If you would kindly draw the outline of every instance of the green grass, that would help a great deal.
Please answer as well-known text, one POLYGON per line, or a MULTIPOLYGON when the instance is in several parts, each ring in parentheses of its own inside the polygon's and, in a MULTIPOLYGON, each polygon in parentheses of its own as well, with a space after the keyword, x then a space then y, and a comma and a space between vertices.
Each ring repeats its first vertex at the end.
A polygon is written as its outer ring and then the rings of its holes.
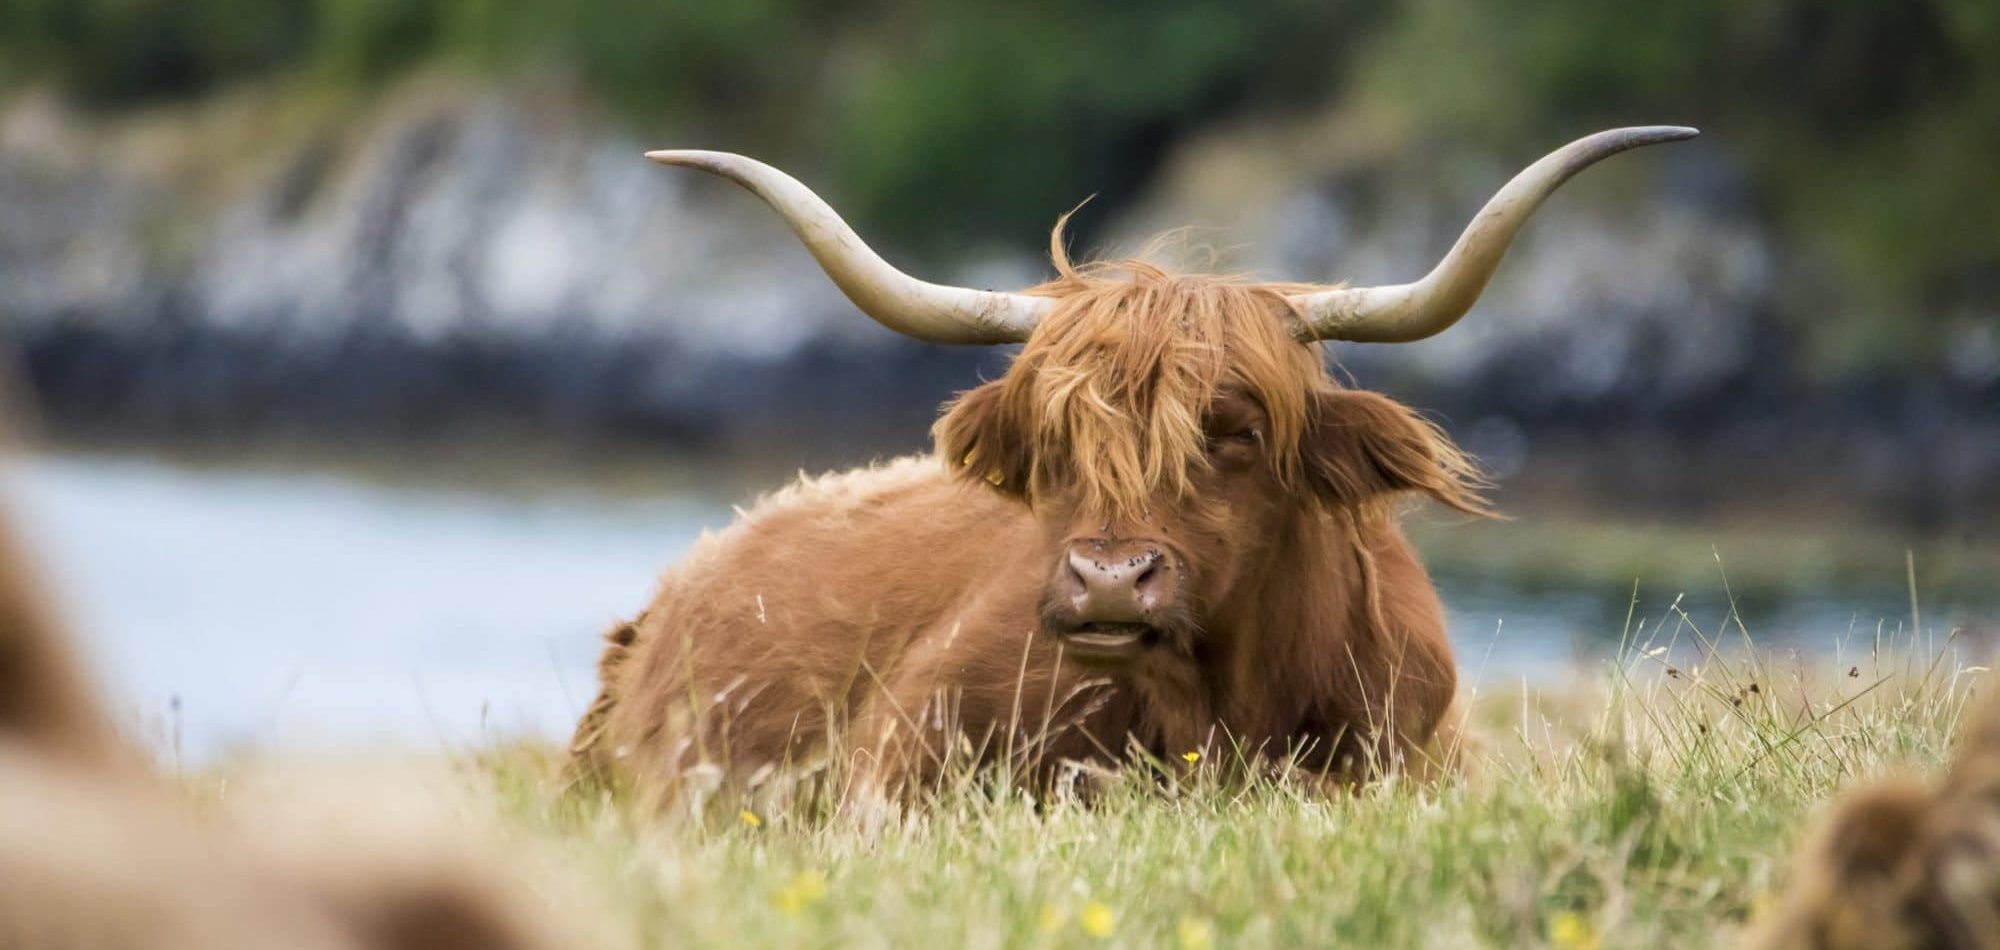
POLYGON ((1930 770, 1943 761, 1979 668, 1960 666, 1948 645, 1861 646, 1865 660, 1789 665, 1758 658, 1744 631, 1700 631, 1681 625, 1630 637, 1621 661, 1554 689, 1489 691, 1472 704, 1477 750, 1471 775, 1435 786, 1392 780, 1353 793, 1318 794, 1289 779, 1225 780, 1203 766, 1113 777, 1094 801, 1033 801, 988 774, 966 774, 905 819, 870 831, 834 817, 815 795, 643 813, 620 794, 564 797, 557 754, 540 746, 500 746, 469 758, 467 772, 513 831, 548 844, 607 906, 613 928, 651 946, 1151 947, 1378 946, 1713 946, 1728 939, 1783 880, 1803 824, 1838 788, 1898 769, 1930 770))

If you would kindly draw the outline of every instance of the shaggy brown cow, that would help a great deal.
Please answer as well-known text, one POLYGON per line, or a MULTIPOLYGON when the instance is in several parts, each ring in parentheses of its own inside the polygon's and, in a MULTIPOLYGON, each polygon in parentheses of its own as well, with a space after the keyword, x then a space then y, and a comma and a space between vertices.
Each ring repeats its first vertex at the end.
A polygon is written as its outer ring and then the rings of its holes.
POLYGON ((1455 694, 1455 668, 1437 595, 1392 515, 1396 498, 1417 492, 1463 512, 1484 513, 1479 474, 1440 431, 1388 397, 1341 388, 1327 374, 1318 340, 1409 341, 1442 331, 1472 306, 1517 230, 1557 186, 1590 163, 1632 147, 1693 136, 1693 129, 1654 127, 1600 132, 1545 157, 1502 188, 1432 273, 1414 284, 1366 288, 1316 287, 1175 274, 1138 262, 1072 267, 1055 228, 1056 280, 1017 294, 938 286, 903 275, 874 254, 817 195, 776 169, 730 153, 658 151, 647 157, 731 178, 776 208, 849 298, 881 324, 932 343, 1025 344, 1005 375, 958 397, 932 430, 937 455, 800 482, 764 500, 668 573, 642 616, 613 630, 600 666, 601 690, 572 743, 579 772, 630 771, 645 789, 666 793, 691 773, 743 780, 844 749, 861 793, 905 793, 931 786, 954 758, 1006 759, 1038 779, 1067 762, 1114 763, 1136 749, 1165 760, 1225 745, 1341 776, 1377 771, 1429 749, 1455 694))
POLYGON ((2000 950, 2000 692, 1984 698, 1969 718, 1958 753, 1942 780, 1931 786, 1909 779, 1889 780, 1845 795, 1821 823, 1811 843, 1801 851, 1787 892, 1743 942, 1748 950, 2000 950))

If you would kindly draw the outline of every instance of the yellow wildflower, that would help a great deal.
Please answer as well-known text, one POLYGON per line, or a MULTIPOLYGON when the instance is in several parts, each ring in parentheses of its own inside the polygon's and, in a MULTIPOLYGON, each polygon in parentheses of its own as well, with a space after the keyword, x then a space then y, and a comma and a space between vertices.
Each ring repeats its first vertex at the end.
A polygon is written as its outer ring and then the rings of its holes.
POLYGON ((783 913, 789 916, 795 916, 824 897, 826 892, 826 882, 824 876, 817 871, 804 871, 773 895, 773 904, 783 913))
POLYGON ((1191 750, 1183 754, 1182 758, 1189 764, 1193 764, 1199 761, 1202 756, 1200 752, 1191 750))
POLYGON ((1750 918, 1754 920, 1762 919, 1774 902, 1772 894, 1768 892, 1760 892, 1752 900, 1749 912, 1750 918))
POLYGON ((1588 921, 1581 915, 1571 911, 1562 911, 1553 915, 1550 922, 1550 938, 1552 945, 1563 950, 1597 950, 1598 938, 1588 921))
POLYGON ((1184 950, 1210 950, 1214 943, 1212 926, 1206 919, 1193 917, 1182 917, 1179 922, 1177 929, 1180 948, 1184 950))
POLYGON ((1079 919, 1080 926, 1090 936, 1102 939, 1111 936, 1115 930, 1116 916, 1112 908, 1100 902, 1093 901, 1086 904, 1082 910, 1079 919))
POLYGON ((759 816, 752 812, 746 809, 739 812, 739 819, 742 824, 751 828, 759 828, 763 823, 759 816))

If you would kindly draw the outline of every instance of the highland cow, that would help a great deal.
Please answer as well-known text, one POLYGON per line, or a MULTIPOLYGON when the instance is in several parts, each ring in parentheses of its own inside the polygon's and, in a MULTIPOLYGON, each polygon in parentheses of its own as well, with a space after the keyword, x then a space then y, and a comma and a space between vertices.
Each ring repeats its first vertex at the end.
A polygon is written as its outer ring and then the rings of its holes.
POLYGON ((1846 794, 1832 806, 1796 859, 1787 891, 1747 935, 1745 950, 1995 950, 2000 947, 2000 692, 1983 698, 1971 709, 1955 758, 1939 782, 1925 783, 1909 778, 1888 779, 1846 794))
POLYGON ((1023 345, 1006 373, 951 402, 932 431, 936 454, 799 482, 761 501, 666 574, 649 608, 611 633, 600 667, 601 688, 571 746, 580 774, 625 773, 651 792, 668 792, 692 773, 739 783, 837 754, 862 794, 899 796, 933 787, 951 762, 1003 762, 1030 783, 1071 765, 1113 766, 1135 754, 1169 761, 1221 750, 1345 780, 1437 758, 1457 676, 1437 593, 1395 520, 1401 498, 1421 496, 1473 515, 1487 512, 1478 471, 1438 428, 1386 396, 1340 387, 1327 370, 1320 341, 1410 342, 1443 331, 1471 308, 1513 237, 1552 190, 1589 164, 1631 147, 1692 137, 1691 128, 1653 127, 1599 132, 1544 157, 1502 188, 1431 274, 1412 284, 1349 289, 1173 273, 1136 261, 1073 266, 1055 229, 1055 280, 1016 294, 926 284, 886 264, 815 194, 778 170, 732 153, 650 152, 652 161, 717 173, 776 208, 850 301, 887 327, 932 343, 1023 345))

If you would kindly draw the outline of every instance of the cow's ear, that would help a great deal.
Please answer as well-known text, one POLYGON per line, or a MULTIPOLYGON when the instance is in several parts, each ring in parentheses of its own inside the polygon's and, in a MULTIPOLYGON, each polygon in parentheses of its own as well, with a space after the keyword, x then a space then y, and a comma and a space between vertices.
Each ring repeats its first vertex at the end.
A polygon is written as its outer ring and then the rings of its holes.
POLYGON ((1476 467, 1437 427, 1394 400, 1372 392, 1327 388, 1316 392, 1301 452, 1305 479, 1318 496, 1328 503, 1341 506, 1365 506, 1400 492, 1421 492, 1450 507, 1472 514, 1492 514, 1481 494, 1489 486, 1476 467))
POLYGON ((1012 408, 1002 380, 996 380, 960 394, 947 408, 932 430, 934 447, 949 470, 960 477, 985 483, 1003 494, 1026 501, 1028 496, 1033 462, 1029 445, 1028 420, 1012 408))

